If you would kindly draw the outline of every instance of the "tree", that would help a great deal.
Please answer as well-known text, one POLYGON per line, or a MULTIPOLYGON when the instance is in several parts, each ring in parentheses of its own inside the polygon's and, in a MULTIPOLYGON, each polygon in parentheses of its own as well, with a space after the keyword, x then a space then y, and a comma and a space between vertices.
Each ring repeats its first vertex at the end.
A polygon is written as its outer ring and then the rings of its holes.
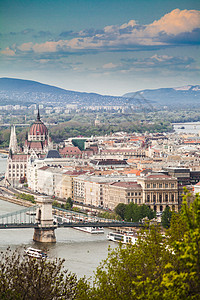
POLYGON ((71 197, 68 197, 66 201, 66 207, 69 207, 65 209, 67 209, 71 210, 73 206, 73 199, 72 201, 71 197))
POLYGON ((122 203, 119 203, 115 208, 114 210, 117 215, 119 215, 124 221, 125 216, 126 204, 122 203))
POLYGON ((63 260, 59 259, 56 259, 52 261, 45 259, 40 260, 26 256, 20 254, 18 250, 12 252, 9 248, 5 253, 1 253, 0 266, 0 299, 13 300, 31 300, 64 299, 80 299, 84 296, 87 285, 84 279, 77 280, 76 275, 69 272, 63 268, 63 260))
POLYGON ((93 299, 146 300, 166 300, 171 299, 180 300, 184 299, 195 300, 200 299, 200 203, 200 196, 197 194, 193 203, 187 203, 188 194, 183 197, 183 203, 181 212, 176 214, 172 214, 171 226, 167 231, 164 238, 159 227, 150 226, 150 229, 145 229, 139 236, 137 243, 134 245, 129 245, 125 246, 121 245, 116 249, 110 251, 107 259, 103 261, 97 269, 94 285, 90 292, 87 295, 87 299, 93 299))
POLYGON ((162 226, 165 228, 169 228, 170 226, 171 219, 172 215, 172 213, 169 207, 170 206, 166 206, 165 210, 163 212, 161 219, 162 226))
POLYGON ((138 205, 133 203, 127 204, 120 203, 116 206, 115 211, 115 212, 123 219, 130 222, 138 222, 142 220, 143 218, 148 217, 149 220, 154 218, 155 216, 155 212, 146 205, 145 204, 141 205, 138 205))

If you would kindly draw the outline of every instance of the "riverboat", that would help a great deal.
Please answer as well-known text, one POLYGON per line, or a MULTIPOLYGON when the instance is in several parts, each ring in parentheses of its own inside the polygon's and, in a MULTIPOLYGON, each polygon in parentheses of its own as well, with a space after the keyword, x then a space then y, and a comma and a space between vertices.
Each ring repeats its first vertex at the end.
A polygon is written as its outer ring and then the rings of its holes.
POLYGON ((30 248, 25 249, 25 254, 31 257, 38 258, 47 258, 47 253, 42 251, 43 250, 32 248, 33 247, 28 247, 30 248))
POLYGON ((37 213, 33 211, 29 211, 25 213, 28 215, 33 216, 37 215, 35 214, 37 213))
POLYGON ((104 234, 104 230, 103 227, 74 227, 74 229, 75 229, 89 233, 94 234, 104 234))
POLYGON ((135 244, 137 240, 137 236, 132 232, 126 232, 122 233, 116 232, 109 232, 107 236, 107 238, 109 241, 120 242, 124 244, 129 244, 127 243, 135 244))

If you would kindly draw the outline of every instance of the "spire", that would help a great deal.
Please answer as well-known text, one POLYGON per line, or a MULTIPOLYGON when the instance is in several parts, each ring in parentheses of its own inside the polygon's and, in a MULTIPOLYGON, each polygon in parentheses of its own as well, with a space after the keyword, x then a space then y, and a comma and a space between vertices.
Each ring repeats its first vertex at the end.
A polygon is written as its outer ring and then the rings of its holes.
POLYGON ((40 121, 40 116, 39 109, 39 105, 38 108, 37 120, 40 121))
POLYGON ((10 141, 9 146, 9 150, 13 153, 17 153, 19 149, 18 148, 17 139, 15 130, 15 126, 13 125, 11 128, 10 141))

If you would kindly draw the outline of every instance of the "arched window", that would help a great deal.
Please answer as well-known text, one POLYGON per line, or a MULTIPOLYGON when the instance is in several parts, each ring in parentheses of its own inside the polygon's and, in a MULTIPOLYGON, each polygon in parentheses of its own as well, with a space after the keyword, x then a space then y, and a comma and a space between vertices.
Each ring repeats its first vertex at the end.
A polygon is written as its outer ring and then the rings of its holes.
POLYGON ((156 195, 154 193, 153 197, 153 201, 155 204, 156 200, 156 195))
POLYGON ((162 194, 159 194, 159 201, 161 204, 162 200, 162 194))
POLYGON ((160 206, 160 212, 164 211, 163 210, 163 206, 161 204, 160 206))

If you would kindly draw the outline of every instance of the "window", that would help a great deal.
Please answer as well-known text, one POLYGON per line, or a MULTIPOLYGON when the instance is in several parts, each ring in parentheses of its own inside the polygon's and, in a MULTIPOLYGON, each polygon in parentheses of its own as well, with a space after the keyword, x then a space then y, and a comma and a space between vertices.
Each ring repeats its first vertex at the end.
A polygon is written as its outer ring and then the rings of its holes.
POLYGON ((135 192, 135 196, 137 196, 137 192, 135 192))
POLYGON ((127 195, 130 196, 130 192, 129 191, 127 195))
POLYGON ((161 204, 162 200, 162 194, 159 194, 159 201, 161 204))
POLYGON ((150 202, 150 195, 147 195, 147 202, 150 202))
POLYGON ((168 184, 166 182, 165 184, 165 188, 168 188, 168 184))
POLYGON ((162 188, 162 183, 160 183, 159 186, 159 188, 162 188))
POLYGON ((147 184, 147 188, 150 188, 150 184, 147 184))
POLYGON ((156 188, 156 184, 154 182, 153 187, 154 188, 156 188))
POLYGON ((156 202, 156 195, 153 195, 153 202, 156 202))
POLYGON ((174 183, 173 184, 172 182, 171 187, 174 188, 174 183))
POLYGON ((174 202, 174 194, 172 194, 171 197, 171 201, 174 202))
POLYGON ((137 204, 137 199, 135 199, 135 204, 137 204))
POLYGON ((165 194, 165 201, 168 202, 168 194, 165 194))
POLYGON ((131 196, 134 196, 134 193, 132 191, 131 196))

